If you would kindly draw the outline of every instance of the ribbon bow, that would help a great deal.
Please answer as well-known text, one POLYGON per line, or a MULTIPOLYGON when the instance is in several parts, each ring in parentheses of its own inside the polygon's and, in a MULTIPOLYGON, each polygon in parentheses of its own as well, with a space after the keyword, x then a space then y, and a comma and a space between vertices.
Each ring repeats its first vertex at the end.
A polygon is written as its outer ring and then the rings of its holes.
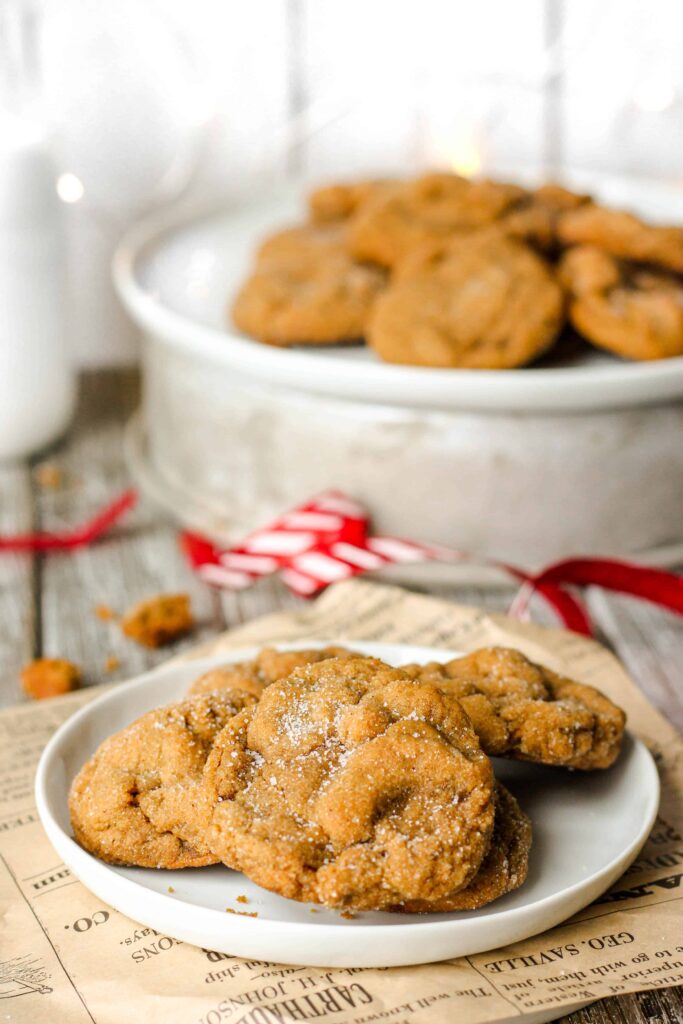
MULTIPOLYGON (((594 585, 638 597, 683 615, 683 578, 674 574, 615 559, 595 558, 575 558, 558 561, 534 575, 505 562, 472 556, 459 550, 371 533, 369 516, 363 506, 339 491, 328 491, 280 516, 274 522, 248 535, 241 543, 223 549, 192 533, 183 532, 180 539, 194 569, 208 584, 231 589, 244 589, 261 577, 277 573, 295 594, 312 598, 331 583, 390 565, 438 560, 448 562, 476 562, 500 569, 521 584, 509 612, 518 617, 527 617, 531 598, 536 592, 552 607, 564 626, 579 633, 592 636, 592 624, 587 611, 570 587, 594 585)), ((109 531, 136 503, 137 494, 129 489, 87 522, 62 531, 0 536, 0 552, 68 552, 93 543, 109 531)))
POLYGON ((474 561, 495 567, 522 584, 509 612, 518 617, 527 616, 530 599, 537 592, 553 609, 565 627, 586 635, 592 635, 592 623, 584 605, 567 586, 597 585, 646 599, 683 615, 683 578, 615 559, 579 558, 556 562, 535 575, 505 562, 472 556, 458 550, 371 533, 369 516, 363 506, 339 491, 328 491, 289 511, 234 545, 222 549, 189 532, 182 533, 182 542, 192 566, 207 583, 232 590, 249 587, 259 578, 277 573, 292 592, 304 597, 313 597, 331 583, 395 564, 415 563, 433 560, 452 562, 474 561))

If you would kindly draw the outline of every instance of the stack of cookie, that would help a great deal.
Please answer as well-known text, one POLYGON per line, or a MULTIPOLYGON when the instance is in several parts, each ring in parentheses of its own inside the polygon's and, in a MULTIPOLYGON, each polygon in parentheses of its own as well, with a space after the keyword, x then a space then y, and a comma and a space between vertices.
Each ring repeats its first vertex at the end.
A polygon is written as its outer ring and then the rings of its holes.
POLYGON ((431 173, 409 181, 377 180, 324 187, 309 195, 309 223, 274 234, 257 251, 254 270, 236 297, 232 311, 234 323, 242 332, 272 345, 325 344, 364 340, 387 362, 440 367, 503 369, 528 365, 553 347, 567 322, 589 343, 631 359, 658 359, 683 354, 683 248, 683 228, 650 226, 628 214, 601 207, 589 198, 553 184, 531 190, 509 183, 468 180, 451 173, 431 173))
POLYGON ((520 886, 526 877, 532 825, 512 795, 494 776, 491 756, 519 758, 537 763, 589 770, 609 767, 619 753, 625 714, 595 689, 563 678, 509 649, 485 649, 445 664, 407 665, 400 669, 340 648, 283 652, 266 649, 252 662, 227 665, 197 679, 185 701, 150 712, 103 743, 73 781, 69 810, 76 839, 86 849, 109 863, 173 869, 221 862, 280 895, 344 910, 454 911, 476 909, 520 886))

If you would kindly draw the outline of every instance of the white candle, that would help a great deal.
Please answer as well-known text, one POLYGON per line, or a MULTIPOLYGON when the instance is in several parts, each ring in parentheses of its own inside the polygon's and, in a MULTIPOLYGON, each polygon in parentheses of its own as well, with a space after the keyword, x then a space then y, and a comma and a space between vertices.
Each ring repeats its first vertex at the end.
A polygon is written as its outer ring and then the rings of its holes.
POLYGON ((0 117, 0 459, 20 458, 31 454, 57 438, 66 427, 73 412, 75 396, 75 376, 69 360, 64 327, 65 271, 65 248, 60 203, 55 190, 55 171, 46 139, 30 121, 4 113, 0 117))

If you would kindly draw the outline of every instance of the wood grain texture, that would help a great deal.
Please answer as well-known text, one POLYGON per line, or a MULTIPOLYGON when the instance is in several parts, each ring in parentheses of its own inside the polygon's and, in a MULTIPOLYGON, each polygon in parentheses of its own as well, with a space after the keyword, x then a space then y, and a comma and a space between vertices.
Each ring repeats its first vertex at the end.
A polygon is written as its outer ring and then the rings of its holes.
MULTIPOLYGON (((196 581, 178 550, 175 527, 145 501, 102 542, 74 553, 35 557, 0 556, 0 705, 19 700, 18 669, 23 662, 42 653, 70 657, 84 668, 86 685, 133 676, 221 630, 273 611, 302 605, 277 579, 266 579, 247 591, 215 594, 196 581), (168 649, 149 651, 124 638, 116 621, 102 622, 95 613, 95 605, 105 604, 118 614, 142 597, 172 590, 190 593, 199 625, 194 635, 168 649), (109 656, 120 661, 114 672, 104 668, 109 656)), ((0 467, 0 531, 7 533, 39 528, 56 528, 83 521, 130 483, 123 456, 123 429, 139 398, 136 374, 119 371, 84 375, 78 413, 68 437, 50 453, 30 464, 0 467), (40 466, 46 463, 57 468, 63 478, 58 487, 41 486, 40 466)), ((671 720, 683 725, 683 689, 680 684, 680 665, 683 659, 683 622, 642 602, 593 590, 585 596, 601 639, 613 647, 648 696, 671 720)), ((560 1020, 565 1024, 674 1024, 683 1020, 683 989, 667 989, 605 1000, 560 1020)), ((439 587, 438 596, 505 612, 514 590, 439 587)), ((531 608, 534 620, 553 625, 552 614, 537 598, 531 608)))
MULTIPOLYGON (((21 665, 35 656, 40 644, 40 626, 37 616, 37 603, 34 599, 37 589, 36 567, 34 559, 27 555, 0 554, 0 705, 14 703, 20 698, 19 673, 21 665)), ((33 511, 30 470, 28 465, 0 465, 0 533, 10 536, 33 529, 33 511)))
MULTIPOLYGON (((41 648, 44 655, 67 657, 82 666, 86 685, 127 677, 150 668, 169 657, 169 650, 150 651, 123 637, 117 621, 103 622, 94 611, 101 603, 119 615, 137 600, 162 592, 189 592, 198 626, 194 634, 173 647, 177 652, 224 627, 222 611, 212 595, 190 572, 177 545, 176 531, 161 519, 154 508, 144 501, 102 542, 69 554, 54 554, 38 559, 39 592, 35 596, 41 627, 41 648), (105 663, 114 657, 118 667, 108 671, 105 663)), ((139 396, 135 374, 84 375, 78 412, 68 438, 48 459, 64 477, 58 488, 34 488, 35 519, 44 528, 57 528, 84 521, 131 483, 123 460, 122 429, 139 396)))
POLYGON ((683 1019, 683 988, 674 988, 659 991, 655 990, 602 1000, 595 1003, 571 1015, 557 1018, 557 1024, 679 1024, 683 1019))
POLYGON ((681 683, 681 666, 683 662, 683 630, 680 617, 633 598, 609 593, 593 587, 589 600, 589 605, 606 641, 612 646, 649 699, 678 729, 683 731, 683 687, 681 683))

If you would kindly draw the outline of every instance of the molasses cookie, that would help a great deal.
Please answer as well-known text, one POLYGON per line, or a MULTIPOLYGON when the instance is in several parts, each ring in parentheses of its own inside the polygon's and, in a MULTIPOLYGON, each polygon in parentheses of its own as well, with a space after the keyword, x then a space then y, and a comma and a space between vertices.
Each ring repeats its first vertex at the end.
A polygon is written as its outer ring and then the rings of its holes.
POLYGON ((438 900, 470 884, 489 849, 495 810, 492 769, 460 704, 430 685, 416 685, 406 674, 375 659, 340 657, 296 669, 289 677, 266 688, 259 704, 235 717, 218 736, 204 771, 204 789, 209 823, 208 840, 211 850, 226 863, 266 888, 290 898, 349 909, 384 909, 413 900, 438 900))
POLYGON ((411 901, 396 909, 405 912, 437 912, 474 910, 486 905, 520 887, 526 881, 532 837, 531 822, 510 792, 500 783, 496 783, 495 796, 495 823, 489 850, 473 880, 464 888, 434 901, 411 901))
POLYGON ((559 277, 570 294, 569 317, 572 324, 581 335, 595 345, 622 357, 637 360, 653 360, 683 355, 683 281, 666 271, 618 260, 597 247, 578 246, 566 252, 559 265, 559 277))
POLYGON ((563 294, 546 262, 523 243, 494 231, 477 232, 417 250, 399 267, 394 280, 373 308, 368 327, 367 341, 384 361, 422 366, 499 369, 525 365, 543 353, 554 341, 563 322, 563 294))
POLYGON ((493 647, 482 649, 444 664, 436 663, 403 666, 403 670, 421 683, 430 683, 459 700, 469 716, 483 748, 491 756, 505 756, 542 764, 589 770, 609 767, 619 755, 625 724, 624 712, 593 687, 573 681, 531 661, 514 649, 493 647))
POLYGON ((413 251, 426 243, 439 242, 457 233, 466 232, 494 222, 509 208, 525 195, 525 190, 517 186, 487 181, 472 181, 449 173, 432 173, 384 190, 364 204, 348 226, 348 245, 355 258, 373 261, 388 267, 394 267, 413 251))
POLYGON ((75 837, 82 847, 109 863, 171 869, 199 866, 215 862, 194 822, 195 791, 215 736, 235 714, 254 703, 256 698, 245 692, 225 690, 150 711, 129 726, 105 740, 75 778, 70 790, 69 808, 75 837))
POLYGON ((283 346, 298 344, 328 344, 358 340, 363 337, 368 316, 374 301, 385 285, 385 273, 378 267, 358 262, 346 251, 341 229, 311 225, 283 232, 266 241, 258 252, 255 269, 239 291, 232 308, 233 323, 243 332, 268 344, 283 346))

